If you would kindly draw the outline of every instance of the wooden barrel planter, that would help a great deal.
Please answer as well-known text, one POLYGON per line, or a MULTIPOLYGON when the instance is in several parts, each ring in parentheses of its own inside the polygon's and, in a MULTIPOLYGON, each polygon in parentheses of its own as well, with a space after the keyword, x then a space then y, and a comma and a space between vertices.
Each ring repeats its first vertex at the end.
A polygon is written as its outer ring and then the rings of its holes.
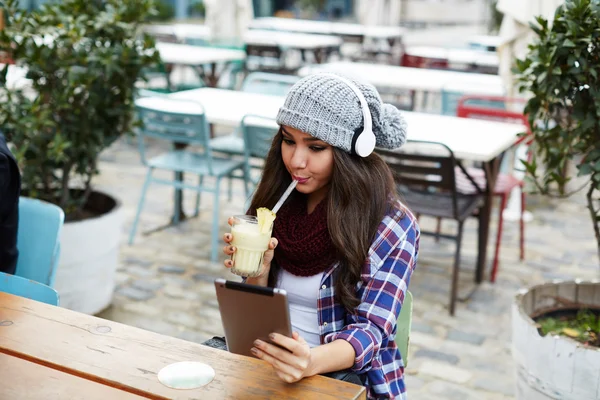
POLYGON ((572 400, 600 400, 600 349, 584 345, 569 337, 549 335, 541 336, 533 319, 546 314, 583 308, 600 310, 600 281, 557 281, 539 285, 520 291, 515 298, 512 311, 512 332, 513 356, 516 363, 517 384, 515 397, 519 400, 545 400, 549 399, 572 400))

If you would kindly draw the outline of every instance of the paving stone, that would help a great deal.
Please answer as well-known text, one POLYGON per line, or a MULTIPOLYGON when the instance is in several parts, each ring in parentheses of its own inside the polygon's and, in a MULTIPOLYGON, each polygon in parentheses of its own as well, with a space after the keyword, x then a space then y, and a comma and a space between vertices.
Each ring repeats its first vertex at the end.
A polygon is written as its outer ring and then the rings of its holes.
POLYGON ((214 280, 218 277, 216 277, 212 275, 201 273, 197 273, 193 275, 192 274, 192 279, 196 280, 195 281, 214 282, 214 280))
POLYGON ((430 334, 434 334, 435 332, 434 328, 427 324, 420 322, 416 321, 412 321, 411 324, 411 332, 420 332, 430 334))
POLYGON ((173 265, 164 265, 159 267, 159 271, 164 273, 175 274, 183 274, 187 271, 184 267, 173 265))
POLYGON ((147 267, 143 267, 135 265, 131 266, 126 267, 125 271, 136 277, 151 277, 155 276, 155 271, 147 267))
POLYGON ((164 286, 164 284, 160 282, 155 281, 141 280, 136 280, 131 283, 132 287, 136 288, 137 289, 150 292, 154 292, 164 286))
POLYGON ((129 256, 131 257, 125 257, 123 261, 125 264, 132 265, 136 265, 144 267, 148 267, 152 265, 153 261, 148 260, 134 257, 129 256))
POLYGON ((452 329, 454 330, 449 331, 447 335, 447 339, 457 341, 469 343, 475 345, 481 345, 485 341, 486 337, 482 335, 474 333, 470 333, 452 329))
POLYGON ((198 326, 198 320, 193 317, 190 313, 184 312, 174 311, 166 313, 166 320, 175 324, 184 326, 190 328, 194 328, 198 326))
POLYGON ((154 297, 154 293, 144 290, 138 289, 134 287, 120 287, 117 291, 117 293, 130 299, 138 301, 142 301, 150 299, 154 297))
POLYGON ((498 394, 494 394, 470 388, 465 385, 460 385, 439 380, 429 384, 425 387, 429 393, 439 396, 438 399, 459 400, 499 400, 503 398, 503 396, 498 394))
POLYGON ((419 374, 427 375, 451 382, 462 384, 464 384, 472 378, 473 374, 466 370, 446 363, 434 361, 424 361, 419 368, 419 374))
POLYGON ((436 360, 445 362, 453 365, 457 364, 459 360, 458 356, 437 351, 425 349, 421 349, 415 352, 414 357, 419 358, 419 357, 428 358, 436 360))
POLYGON ((418 377, 413 375, 405 374, 405 379, 404 377, 406 387, 408 393, 412 394, 413 392, 418 390, 424 386, 426 382, 418 377))
POLYGON ((481 378, 475 379, 473 383, 473 387, 480 389, 490 392, 502 393, 508 396, 514 396, 515 392, 515 388, 514 379, 510 378, 497 374, 491 375, 481 378))

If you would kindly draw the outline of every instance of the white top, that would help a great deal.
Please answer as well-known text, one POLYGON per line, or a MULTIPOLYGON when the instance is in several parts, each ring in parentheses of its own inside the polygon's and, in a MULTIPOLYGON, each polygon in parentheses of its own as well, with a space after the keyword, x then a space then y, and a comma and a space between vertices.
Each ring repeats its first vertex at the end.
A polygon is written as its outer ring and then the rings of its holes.
POLYGON ((315 49, 331 47, 339 47, 343 42, 341 38, 337 36, 282 32, 275 32, 266 30, 248 30, 243 37, 245 43, 256 45, 276 45, 282 48, 305 49, 311 50, 315 49))
POLYGON ((410 46, 412 47, 407 47, 405 52, 407 55, 427 58, 448 60, 450 63, 471 64, 489 67, 499 67, 499 59, 497 54, 493 52, 484 51, 473 49, 453 49, 440 47, 426 46, 410 46))
POLYGON ((292 330, 298 332, 302 338, 304 338, 310 347, 316 347, 320 345, 319 323, 318 318, 317 302, 323 273, 305 277, 295 276, 281 268, 277 285, 278 288, 286 290, 288 298, 292 330))
POLYGON ((270 17, 255 18, 250 24, 250 28, 255 29, 268 29, 281 31, 322 34, 349 36, 361 36, 384 39, 391 38, 401 38, 405 30, 403 28, 392 26, 367 26, 358 24, 323 21, 270 17))
MULTIPOLYGON (((517 135, 525 130, 524 125, 508 123, 404 111, 402 114, 408 123, 408 139, 440 142, 446 144, 455 154, 458 159, 476 161, 490 161, 514 144, 518 138, 517 135)), ((169 97, 199 101, 205 108, 208 122, 233 127, 239 126, 244 115, 253 114, 269 118, 275 119, 279 109, 283 104, 285 97, 210 88, 202 88, 170 94, 169 97)), ((162 98, 156 97, 152 100, 159 103, 162 98)))
POLYGON ((246 59, 246 53, 241 50, 236 50, 197 46, 172 43, 167 43, 157 42, 156 47, 163 62, 169 64, 196 66, 204 64, 225 62, 240 61, 246 59))
POLYGON ((323 71, 336 72, 368 81, 378 88, 390 88, 406 90, 415 90, 431 92, 440 92, 444 90, 449 90, 469 94, 493 95, 502 96, 504 92, 503 83, 500 77, 496 75, 420 68, 413 68, 379 64, 347 62, 342 61, 308 66, 301 68, 298 73, 302 77, 316 72, 323 71))

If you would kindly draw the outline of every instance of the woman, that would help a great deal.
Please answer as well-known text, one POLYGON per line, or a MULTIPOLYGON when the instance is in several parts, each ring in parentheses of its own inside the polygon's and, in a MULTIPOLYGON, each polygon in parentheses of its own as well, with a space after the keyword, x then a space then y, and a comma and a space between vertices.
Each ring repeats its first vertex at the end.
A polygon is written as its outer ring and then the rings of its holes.
MULTIPOLYGON (((270 339, 280 347, 257 340, 252 351, 257 357, 271 364, 278 376, 286 382, 294 382, 313 375, 348 370, 353 372, 357 382, 367 386, 369 398, 405 398, 404 366, 395 342, 396 324, 412 272, 416 265, 419 240, 419 230, 416 220, 398 199, 392 173, 384 161, 372 151, 375 146, 391 149, 400 147, 406 140, 406 125, 397 108, 383 103, 374 87, 339 75, 320 73, 303 78, 292 87, 276 119, 280 126, 266 160, 263 175, 249 208, 252 214, 259 207, 272 208, 293 179, 298 181, 296 189, 277 214, 269 247, 264 256, 262 274, 246 280, 250 284, 283 288, 288 292, 293 333, 292 339, 274 333, 270 339)), ((236 249, 229 245, 224 247, 225 255, 232 255, 236 249)), ((228 232, 223 239, 229 244, 233 238, 228 232)), ((232 267, 232 260, 225 260, 225 267, 232 267)))

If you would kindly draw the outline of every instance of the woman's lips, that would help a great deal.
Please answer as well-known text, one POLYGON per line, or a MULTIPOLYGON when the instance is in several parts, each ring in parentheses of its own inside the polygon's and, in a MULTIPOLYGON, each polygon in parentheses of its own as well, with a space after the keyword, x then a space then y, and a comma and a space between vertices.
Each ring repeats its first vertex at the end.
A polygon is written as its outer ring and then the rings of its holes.
POLYGON ((302 178, 295 176, 294 175, 293 179, 298 181, 299 184, 302 184, 307 182, 309 178, 302 178))

